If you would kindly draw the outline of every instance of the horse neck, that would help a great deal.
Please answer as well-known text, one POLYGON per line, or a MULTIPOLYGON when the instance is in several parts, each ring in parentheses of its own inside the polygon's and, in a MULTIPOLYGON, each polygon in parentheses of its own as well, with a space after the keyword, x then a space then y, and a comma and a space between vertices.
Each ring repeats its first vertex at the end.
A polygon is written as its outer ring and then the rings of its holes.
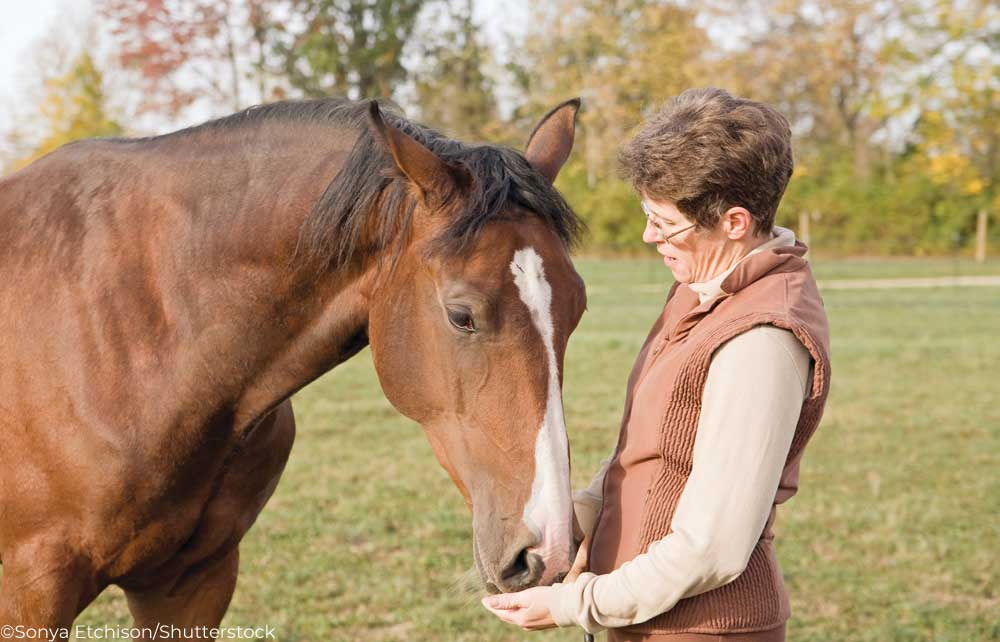
POLYGON ((195 265, 184 267, 199 276, 198 296, 187 312, 195 335, 209 338, 193 343, 179 362, 203 365, 190 370, 191 377, 206 376, 216 384, 219 403, 234 405, 237 426, 251 421, 278 402, 366 346, 368 308, 366 286, 372 270, 361 261, 347 269, 321 272, 295 265, 294 256, 300 228, 326 186, 339 171, 353 141, 323 128, 329 146, 317 144, 319 132, 278 129, 271 138, 262 138, 255 146, 202 142, 217 157, 204 160, 216 170, 208 189, 219 193, 204 193, 203 180, 190 170, 176 172, 178 192, 199 198, 200 206, 187 212, 188 246, 195 265), (203 373, 207 366, 216 372, 203 373))
POLYGON ((151 149, 153 156, 164 159, 158 168, 165 176, 156 176, 157 182, 165 184, 161 189, 195 206, 185 208, 183 215, 190 230, 200 236, 198 248, 208 254, 234 257, 244 262, 277 265, 276 260, 288 261, 296 248, 302 224, 326 188, 342 168, 357 135, 354 131, 326 126, 291 123, 266 123, 232 130, 198 132, 157 142, 151 149))

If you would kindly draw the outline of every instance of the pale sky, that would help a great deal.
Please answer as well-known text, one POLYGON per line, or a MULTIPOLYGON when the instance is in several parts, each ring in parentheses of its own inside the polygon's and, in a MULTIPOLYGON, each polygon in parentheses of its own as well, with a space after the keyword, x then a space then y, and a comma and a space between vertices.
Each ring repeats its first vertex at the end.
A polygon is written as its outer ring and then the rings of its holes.
POLYGON ((24 62, 28 55, 28 49, 55 24, 58 16, 62 15, 70 29, 75 22, 80 22, 92 11, 91 0, 0 0, 0 15, 4 16, 0 24, 0 137, 4 136, 8 125, 6 107, 17 100, 23 84, 24 62))
POLYGON ((6 92, 15 83, 19 60, 23 55, 23 51, 51 25, 60 9, 68 7, 72 9, 88 5, 87 0, 0 0, 0 14, 5 18, 0 24, 0 87, 6 92))

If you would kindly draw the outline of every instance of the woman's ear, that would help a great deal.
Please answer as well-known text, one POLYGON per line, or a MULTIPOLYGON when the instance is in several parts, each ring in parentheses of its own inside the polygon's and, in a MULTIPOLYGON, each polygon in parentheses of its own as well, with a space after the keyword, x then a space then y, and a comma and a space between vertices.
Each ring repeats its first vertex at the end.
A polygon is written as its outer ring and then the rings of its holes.
POLYGON ((751 214, 745 208, 737 206, 731 208, 724 213, 722 218, 723 228, 728 238, 732 240, 740 240, 748 238, 754 234, 754 222, 751 214))

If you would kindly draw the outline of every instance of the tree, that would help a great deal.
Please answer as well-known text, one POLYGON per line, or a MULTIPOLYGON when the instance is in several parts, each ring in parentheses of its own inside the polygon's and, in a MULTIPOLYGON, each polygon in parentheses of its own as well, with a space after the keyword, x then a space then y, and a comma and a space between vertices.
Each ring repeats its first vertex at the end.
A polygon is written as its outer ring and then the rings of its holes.
POLYGON ((425 43, 420 50, 422 65, 414 72, 414 85, 417 111, 421 120, 444 130, 448 135, 463 139, 495 141, 503 136, 494 88, 494 81, 486 72, 491 61, 488 50, 483 44, 472 15, 473 5, 472 0, 459 0, 449 4, 447 16, 431 21, 436 23, 447 22, 448 26, 439 32, 423 34, 420 40, 425 43))
POLYGON ((925 65, 921 67, 915 94, 918 99, 919 114, 913 130, 913 138, 919 150, 920 169, 938 184, 953 189, 957 197, 966 201, 966 231, 970 233, 975 211, 983 207, 1000 210, 1000 192, 997 187, 1000 176, 1000 8, 985 0, 937 0, 924 31, 925 41, 929 43, 925 65))
POLYGON ((695 23, 696 13, 682 6, 649 0, 558 0, 535 5, 530 28, 518 46, 519 58, 510 65, 524 98, 514 115, 524 128, 542 111, 560 101, 577 95, 583 98, 576 149, 560 175, 559 184, 573 206, 590 226, 592 244, 618 248, 639 246, 643 220, 631 188, 617 178, 617 150, 635 126, 665 100, 691 86, 702 84, 706 70, 704 54, 710 41, 695 23))
POLYGON ((874 157, 873 136, 905 107, 906 87, 900 82, 902 70, 914 64, 915 54, 910 23, 921 12, 917 2, 869 2, 865 0, 752 0, 737 7, 728 2, 716 3, 711 14, 719 22, 722 44, 730 52, 719 61, 720 80, 738 93, 774 105, 789 118, 801 144, 799 150, 815 165, 817 151, 840 147, 849 153, 855 178, 867 179, 874 157))
POLYGON ((266 97, 266 46, 264 34, 270 24, 266 17, 273 0, 98 0, 99 13, 110 23, 118 61, 121 66, 136 73, 141 94, 137 112, 176 118, 197 101, 208 101, 213 111, 238 110, 266 97))
POLYGON ((284 75, 291 87, 309 97, 320 97, 335 93, 345 94, 354 98, 390 97, 398 85, 407 80, 407 71, 402 62, 403 49, 413 34, 418 15, 429 0, 289 0, 290 13, 297 18, 288 25, 274 25, 275 50, 284 75))
POLYGON ((30 155, 15 164, 15 169, 21 167, 69 142, 85 138, 120 135, 123 129, 107 112, 103 76, 89 53, 84 52, 78 58, 69 72, 46 81, 44 97, 39 109, 45 123, 47 133, 30 155))

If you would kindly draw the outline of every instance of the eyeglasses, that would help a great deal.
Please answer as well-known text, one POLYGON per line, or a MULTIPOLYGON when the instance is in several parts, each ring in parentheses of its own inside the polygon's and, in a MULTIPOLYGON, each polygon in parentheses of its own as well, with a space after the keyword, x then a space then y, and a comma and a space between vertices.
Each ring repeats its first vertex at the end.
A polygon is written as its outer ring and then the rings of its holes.
POLYGON ((640 201, 643 212, 651 225, 656 232, 658 242, 665 242, 674 237, 696 226, 696 224, 692 224, 673 233, 666 235, 661 228, 658 220, 656 214, 651 211, 645 201, 640 201))

